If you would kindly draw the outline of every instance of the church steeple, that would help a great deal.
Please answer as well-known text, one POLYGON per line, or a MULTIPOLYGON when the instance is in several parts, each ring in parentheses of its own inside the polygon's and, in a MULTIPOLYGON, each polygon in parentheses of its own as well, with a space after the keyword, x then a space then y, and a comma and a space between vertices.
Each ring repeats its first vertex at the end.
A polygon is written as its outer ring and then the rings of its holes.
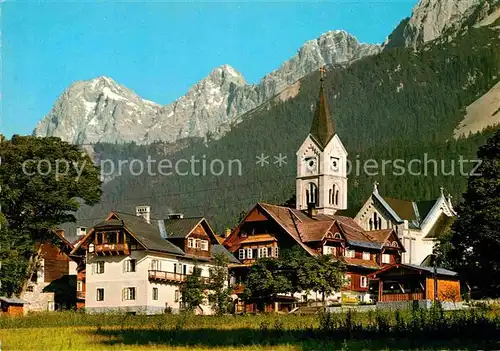
POLYGON ((326 98, 324 89, 324 85, 325 73, 326 71, 324 67, 320 67, 320 87, 319 98, 317 103, 313 120, 310 131, 311 135, 319 145, 323 148, 327 147, 326 146, 336 133, 334 123, 331 117, 326 98))
POLYGON ((306 139, 297 152, 296 204, 296 209, 303 210, 315 208, 319 214, 333 215, 337 210, 347 209, 347 152, 335 131, 335 127, 328 108, 324 85, 324 77, 325 69, 321 68, 320 92, 310 132, 306 139))

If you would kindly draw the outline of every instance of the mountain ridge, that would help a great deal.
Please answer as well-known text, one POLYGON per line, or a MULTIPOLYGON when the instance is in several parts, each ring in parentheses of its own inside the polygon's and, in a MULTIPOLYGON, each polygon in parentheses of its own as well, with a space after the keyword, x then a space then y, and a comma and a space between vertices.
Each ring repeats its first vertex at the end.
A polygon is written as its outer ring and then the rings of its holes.
POLYGON ((112 80, 108 77, 98 77, 88 81, 75 82, 61 95, 50 112, 37 126, 32 133, 37 136, 57 136, 67 141, 78 144, 102 142, 133 142, 144 144, 156 141, 174 142, 183 138, 198 137, 220 137, 225 134, 230 126, 239 122, 238 117, 268 100, 305 75, 326 64, 337 63, 347 63, 382 50, 379 45, 361 43, 353 36, 341 29, 327 32, 301 46, 296 55, 286 61, 277 69, 267 74, 256 84, 248 84, 242 74, 228 64, 221 65, 213 70, 204 78, 192 86, 187 93, 169 104, 163 106, 143 99, 131 90, 113 81, 111 89, 116 93, 107 95, 107 91, 91 90, 102 86, 95 83, 95 80, 112 80), (96 101, 102 94, 107 100, 107 105, 100 104, 96 101), (91 116, 88 108, 99 104, 91 116), (135 132, 130 130, 130 122, 134 123, 135 132), (87 86, 82 86, 83 82, 87 82, 87 86))

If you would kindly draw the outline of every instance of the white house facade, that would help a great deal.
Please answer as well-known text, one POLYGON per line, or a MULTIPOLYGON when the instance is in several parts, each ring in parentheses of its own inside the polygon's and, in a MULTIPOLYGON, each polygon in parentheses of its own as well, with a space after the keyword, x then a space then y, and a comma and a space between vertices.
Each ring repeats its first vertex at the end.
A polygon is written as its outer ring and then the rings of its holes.
POLYGON ((375 182, 373 192, 356 215, 355 220, 363 229, 368 230, 394 229, 407 251, 402 254, 402 263, 421 265, 432 253, 438 237, 444 233, 451 225, 456 216, 452 205, 450 196, 445 198, 442 187, 440 196, 437 200, 423 201, 412 201, 396 199, 382 196, 378 190, 378 184, 375 182))
MULTIPOLYGON (((105 221, 95 226, 73 251, 85 251, 86 257, 85 310, 90 313, 111 312, 124 312, 142 314, 159 314, 168 311, 175 313, 182 309, 182 299, 180 286, 193 271, 195 266, 201 270, 201 277, 208 279, 212 256, 215 252, 226 253, 234 262, 234 258, 221 246, 212 230, 204 218, 171 218, 159 220, 150 220, 148 209, 145 215, 138 210, 136 215, 113 211, 105 221)), ((199 314, 212 314, 208 301, 205 301, 194 311, 199 314)))

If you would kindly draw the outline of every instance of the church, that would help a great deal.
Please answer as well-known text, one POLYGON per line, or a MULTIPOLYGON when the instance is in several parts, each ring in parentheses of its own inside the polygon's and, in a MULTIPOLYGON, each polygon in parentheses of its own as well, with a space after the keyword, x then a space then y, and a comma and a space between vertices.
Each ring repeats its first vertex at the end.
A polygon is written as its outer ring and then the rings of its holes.
MULTIPOLYGON (((324 83, 324 71, 322 67, 319 94, 309 134, 297 151, 296 208, 292 208, 264 203, 257 203, 224 241, 224 245, 241 263, 231 265, 235 283, 243 283, 249 268, 257 259, 265 257, 279 257, 281 251, 298 246, 311 255, 329 254, 347 264, 346 283, 342 291, 328 297, 326 301, 343 301, 370 302, 376 295, 376 284, 370 284, 370 278, 378 271, 396 264, 419 264, 430 255, 437 236, 450 224, 455 215, 450 199, 443 196, 434 201, 416 202, 388 198, 379 194, 376 182, 372 194, 353 219, 340 214, 348 208, 347 152, 337 132, 327 104, 324 83)), ((312 297, 306 293, 291 297, 296 301, 306 301, 312 297)), ((250 312, 257 306, 247 305, 245 311, 250 312)), ((243 286, 239 285, 236 294, 243 293, 243 286)))

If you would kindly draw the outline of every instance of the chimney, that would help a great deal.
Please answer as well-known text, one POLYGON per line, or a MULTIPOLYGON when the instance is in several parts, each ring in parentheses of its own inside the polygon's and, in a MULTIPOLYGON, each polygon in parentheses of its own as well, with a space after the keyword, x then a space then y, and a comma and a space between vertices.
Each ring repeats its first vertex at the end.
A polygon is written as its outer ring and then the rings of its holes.
POLYGON ((173 219, 183 219, 184 217, 185 216, 181 213, 171 213, 166 215, 166 219, 172 220, 173 219))
POLYGON ((307 213, 310 218, 313 218, 317 213, 316 204, 312 202, 307 204, 309 205, 308 206, 307 213))
POLYGON ((150 206, 137 206, 136 209, 136 215, 139 216, 143 217, 146 221, 148 223, 150 223, 150 206))

